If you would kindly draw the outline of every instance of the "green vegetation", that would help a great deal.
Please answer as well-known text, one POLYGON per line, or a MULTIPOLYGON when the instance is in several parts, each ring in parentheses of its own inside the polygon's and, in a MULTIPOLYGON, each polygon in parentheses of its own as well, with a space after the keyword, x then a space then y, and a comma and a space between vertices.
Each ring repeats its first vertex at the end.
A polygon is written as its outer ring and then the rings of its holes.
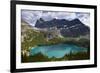
POLYGON ((24 37, 24 42, 20 43, 22 44, 22 48, 27 50, 31 47, 37 46, 48 45, 53 45, 61 43, 69 44, 73 44, 78 46, 86 48, 91 48, 89 47, 90 45, 89 46, 90 42, 88 39, 81 39, 77 40, 74 38, 75 39, 67 37, 64 38, 56 37, 47 41, 47 38, 45 37, 46 33, 40 32, 35 31, 31 29, 28 29, 26 33, 25 31, 25 33, 27 37, 24 37))
POLYGON ((21 32, 21 36, 23 37, 23 41, 21 41, 21 46, 22 52, 25 51, 29 52, 31 50, 29 49, 36 46, 49 45, 53 45, 61 43, 67 44, 71 44, 86 48, 88 48, 88 51, 86 52, 81 52, 73 54, 71 52, 68 56, 67 53, 64 57, 60 58, 54 58, 56 57, 48 58, 48 57, 43 55, 40 53, 37 54, 32 56, 28 56, 25 54, 26 55, 22 54, 21 53, 22 57, 22 62, 43 62, 47 61, 45 62, 50 61, 57 61, 72 60, 80 60, 89 59, 90 55, 90 50, 89 52, 90 48, 90 43, 89 39, 81 38, 77 37, 76 39, 75 37, 71 38, 73 37, 68 37, 60 38, 62 37, 57 37, 47 40, 47 37, 44 35, 47 35, 47 33, 34 30, 33 28, 28 25, 22 25, 21 27, 23 28, 21 29, 25 31, 21 32), (77 41, 77 38, 79 39, 77 41))
POLYGON ((75 54, 69 53, 71 54, 66 54, 64 57, 60 58, 54 58, 56 57, 49 58, 46 56, 40 53, 37 54, 32 56, 26 57, 28 56, 22 56, 22 61, 23 63, 32 62, 41 62, 54 61, 64 61, 77 60, 85 60, 90 58, 88 53, 84 52, 79 52, 77 53, 73 53, 75 54))
POLYGON ((81 39, 77 40, 68 38, 71 40, 64 40, 64 42, 62 43, 68 44, 72 44, 82 47, 86 48, 90 48, 90 40, 86 39, 81 39))
POLYGON ((25 33, 27 37, 24 37, 24 42, 22 42, 22 48, 27 50, 28 49, 30 48, 28 47, 33 47, 38 45, 42 43, 42 44, 45 43, 46 43, 46 42, 43 36, 43 33, 39 32, 36 32, 31 29, 29 29, 29 31, 28 29, 26 33, 25 33))

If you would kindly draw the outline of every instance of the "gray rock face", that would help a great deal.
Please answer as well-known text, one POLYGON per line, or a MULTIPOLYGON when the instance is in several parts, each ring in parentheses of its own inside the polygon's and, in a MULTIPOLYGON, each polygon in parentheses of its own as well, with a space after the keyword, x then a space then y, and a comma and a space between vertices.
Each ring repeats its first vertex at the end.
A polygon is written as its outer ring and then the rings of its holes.
POLYGON ((37 21, 35 25, 36 28, 42 29, 47 28, 48 29, 52 29, 54 27, 58 28, 56 29, 59 30, 61 35, 65 37, 74 37, 80 36, 84 35, 82 36, 89 34, 90 30, 90 28, 84 24, 78 19, 73 19, 75 20, 70 21, 63 19, 54 19, 49 21, 45 21, 41 18, 38 20, 37 21))

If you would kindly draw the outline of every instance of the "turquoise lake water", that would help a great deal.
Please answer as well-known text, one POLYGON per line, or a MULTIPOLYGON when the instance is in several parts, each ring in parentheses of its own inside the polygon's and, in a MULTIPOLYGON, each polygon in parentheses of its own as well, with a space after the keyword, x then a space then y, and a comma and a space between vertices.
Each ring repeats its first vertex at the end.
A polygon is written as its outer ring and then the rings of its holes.
POLYGON ((41 54, 48 56, 50 58, 54 57, 59 58, 63 57, 65 54, 70 54, 70 51, 72 53, 83 52, 87 52, 87 48, 85 48, 79 47, 75 45, 61 44, 57 44, 57 45, 43 46, 39 46, 31 48, 30 53, 30 55, 34 55, 39 53, 43 53, 41 54))

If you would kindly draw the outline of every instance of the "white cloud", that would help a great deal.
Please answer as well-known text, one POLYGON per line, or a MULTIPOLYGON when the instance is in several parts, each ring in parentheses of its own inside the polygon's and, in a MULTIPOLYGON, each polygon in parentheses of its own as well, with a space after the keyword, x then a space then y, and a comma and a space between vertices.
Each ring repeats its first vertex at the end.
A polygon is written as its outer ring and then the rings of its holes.
POLYGON ((34 26, 35 22, 36 24, 37 19, 39 19, 41 17, 42 13, 41 11, 32 11, 22 10, 21 15, 22 20, 26 21, 28 23, 34 26))
POLYGON ((39 18, 43 18, 46 22, 47 21, 51 20, 55 18, 57 19, 61 19, 72 20, 76 18, 81 19, 79 20, 88 26, 89 26, 90 22, 90 18, 89 20, 90 16, 89 13, 85 13, 71 12, 63 12, 49 11, 38 11, 26 10, 22 10, 21 15, 23 16, 21 18, 27 22, 31 25, 33 25, 34 26, 36 22, 39 18))
POLYGON ((64 19, 71 20, 76 18, 76 14, 75 13, 67 12, 45 12, 47 13, 42 13, 42 18, 46 21, 54 19, 52 18, 60 19, 64 19))
POLYGON ((90 26, 90 14, 88 13, 78 13, 77 15, 77 19, 78 17, 82 23, 83 22, 85 25, 90 26))

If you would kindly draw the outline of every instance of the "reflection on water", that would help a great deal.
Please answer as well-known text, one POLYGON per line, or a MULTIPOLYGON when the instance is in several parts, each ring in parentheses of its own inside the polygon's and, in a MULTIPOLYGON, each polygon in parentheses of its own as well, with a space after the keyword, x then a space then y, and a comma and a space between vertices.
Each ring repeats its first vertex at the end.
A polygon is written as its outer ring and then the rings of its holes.
POLYGON ((53 57, 60 58, 64 56, 66 54, 74 53, 81 52, 87 52, 87 48, 77 47, 79 46, 73 45, 63 44, 60 44, 56 45, 45 46, 41 46, 33 47, 30 51, 30 55, 34 55, 38 53, 42 53, 44 55, 48 56, 49 58, 53 57))

